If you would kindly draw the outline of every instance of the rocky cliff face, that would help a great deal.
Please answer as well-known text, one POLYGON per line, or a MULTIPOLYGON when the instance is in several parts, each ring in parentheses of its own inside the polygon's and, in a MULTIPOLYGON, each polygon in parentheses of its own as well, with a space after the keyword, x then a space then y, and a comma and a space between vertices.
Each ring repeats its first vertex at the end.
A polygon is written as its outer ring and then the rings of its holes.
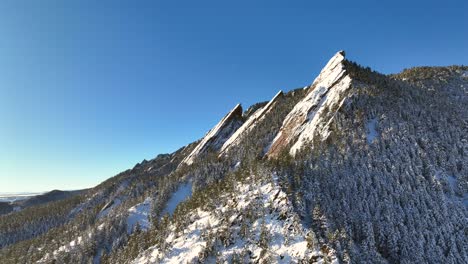
POLYGON ((253 128, 258 122, 262 120, 265 115, 274 107, 279 98, 283 95, 283 91, 279 91, 265 106, 260 108, 254 112, 240 128, 236 131, 232 135, 223 145, 220 150, 220 156, 228 152, 230 148, 234 145, 236 145, 238 141, 242 139, 242 136, 253 128))
POLYGON ((213 128, 209 131, 201 141, 195 148, 181 163, 182 164, 191 165, 195 159, 204 153, 209 150, 215 151, 219 150, 228 139, 243 123, 242 112, 243 114, 242 108, 240 104, 238 104, 213 128))
POLYGON ((273 141, 267 153, 268 156, 276 156, 286 147, 293 144, 288 151, 293 155, 305 144, 312 141, 316 137, 323 139, 327 138, 329 134, 329 126, 334 117, 334 113, 340 108, 346 99, 346 95, 351 85, 351 78, 347 75, 344 64, 345 56, 344 51, 340 51, 334 55, 322 70, 319 75, 308 89, 308 93, 293 109, 288 115, 284 121, 282 127, 273 141))

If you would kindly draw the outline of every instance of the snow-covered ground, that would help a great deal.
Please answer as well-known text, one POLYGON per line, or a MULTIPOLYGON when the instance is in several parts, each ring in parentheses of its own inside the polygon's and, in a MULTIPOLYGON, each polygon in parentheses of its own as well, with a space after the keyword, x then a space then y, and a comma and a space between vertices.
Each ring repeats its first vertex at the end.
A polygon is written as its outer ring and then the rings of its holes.
POLYGON ((462 204, 466 207, 468 207, 468 192, 458 192, 460 191, 457 186, 458 184, 458 179, 452 175, 449 174, 443 171, 437 171, 434 176, 435 180, 440 184, 447 187, 444 187, 444 192, 447 199, 449 201, 462 204))
POLYGON ((377 119, 375 118, 371 119, 370 119, 366 125, 367 135, 366 133, 367 138, 367 142, 370 144, 377 138, 378 134, 377 130, 376 129, 377 123, 377 119))
MULTIPOLYGON (((175 226, 170 227, 173 231, 166 239, 168 248, 165 252, 154 246, 142 253, 132 263, 195 263, 199 261, 206 263, 231 263, 234 255, 238 256, 244 254, 242 262, 271 261, 277 263, 297 263, 304 259, 316 258, 317 263, 324 263, 323 253, 319 250, 309 246, 306 238, 308 234, 300 222, 299 218, 293 211, 286 195, 275 182, 239 184, 231 197, 227 194, 220 199, 224 202, 213 212, 206 211, 199 208, 193 211, 188 217, 191 223, 181 232, 175 234, 175 226), (222 236, 230 233, 223 243, 218 242, 211 246, 206 238, 212 236, 222 236), (214 246, 214 253, 218 255, 216 259, 210 256, 204 257, 205 250, 214 246), (263 234, 267 236, 265 252, 259 242, 263 234), (248 221, 249 226, 241 226, 248 221), (225 216, 230 216, 227 220, 225 216)), ((328 259, 332 263, 339 263, 331 253, 328 259)))
POLYGON ((138 204, 128 209, 127 226, 127 233, 132 233, 132 232, 137 225, 142 229, 140 230, 147 230, 151 227, 150 216, 150 212, 152 199, 150 198, 146 198, 144 202, 138 204))
POLYGON ((338 110, 344 104, 343 93, 350 88, 351 79, 349 76, 345 76, 344 78, 333 86, 334 87, 319 86, 320 93, 312 93, 312 103, 310 106, 307 119, 308 120, 300 129, 301 132, 296 142, 291 148, 290 153, 293 155, 307 143, 312 141, 317 131, 322 140, 323 139, 327 138, 329 134, 329 126, 334 116, 334 112, 329 119, 325 120, 327 111, 330 109, 334 109, 338 110))
POLYGON ((234 132, 229 139, 226 140, 220 150, 221 155, 222 154, 228 151, 230 147, 237 144, 237 143, 245 133, 252 130, 257 122, 261 120, 271 109, 280 96, 284 93, 280 90, 268 103, 268 104, 254 112, 243 125, 234 132))
POLYGON ((178 204, 182 202, 188 198, 192 195, 192 184, 193 183, 189 182, 181 185, 179 187, 172 195, 167 204, 164 210, 162 215, 167 214, 168 214, 172 215, 174 212, 178 204))
POLYGON ((118 206, 122 203, 122 200, 118 198, 115 198, 115 199, 109 202, 102 208, 97 217, 98 219, 103 217, 107 216, 112 209, 118 206))
POLYGON ((67 244, 61 246, 56 250, 53 251, 52 255, 48 254, 47 253, 44 257, 37 261, 37 263, 49 263, 54 257, 63 252, 69 252, 73 250, 79 245, 81 244, 83 240, 82 236, 80 236, 75 239, 71 241, 67 244))

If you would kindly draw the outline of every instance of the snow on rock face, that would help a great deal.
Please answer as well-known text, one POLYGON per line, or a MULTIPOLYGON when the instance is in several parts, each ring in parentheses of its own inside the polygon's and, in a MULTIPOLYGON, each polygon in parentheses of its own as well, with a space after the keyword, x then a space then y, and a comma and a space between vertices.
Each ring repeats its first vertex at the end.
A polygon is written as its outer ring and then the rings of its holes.
MULTIPOLYGON (((176 233, 175 226, 171 224, 171 231, 166 240, 167 250, 162 250, 155 245, 141 253, 132 263, 232 263, 234 255, 245 257, 239 262, 248 263, 302 263, 301 261, 315 259, 316 263, 325 263, 325 254, 316 247, 309 245, 307 241, 308 234, 291 205, 285 192, 281 189, 276 180, 261 183, 247 178, 247 183, 239 183, 233 193, 224 195, 220 198, 221 204, 213 211, 206 211, 199 208, 194 210, 186 217, 190 219, 190 224, 183 230, 176 233), (262 242, 268 249, 268 256, 262 256, 262 242), (215 257, 205 254, 207 248, 212 248, 211 252, 219 256, 215 257), (221 237, 216 243, 209 239, 214 236, 221 237)), ((330 252, 327 256, 329 263, 338 263, 333 249, 328 248, 330 252)))
POLYGON ((151 202, 152 202, 151 198, 146 198, 144 202, 138 204, 128 209, 129 214, 127 218, 127 234, 131 234, 137 225, 143 230, 147 230, 151 227, 150 218, 149 220, 151 206, 151 202))
POLYGON ((378 119, 374 118, 370 120, 369 120, 367 124, 366 123, 367 135, 367 142, 370 144, 377 138, 378 134, 378 133, 376 129, 377 124, 377 120, 378 119))
POLYGON ((254 127, 256 123, 262 120, 265 115, 272 109, 277 101, 284 93, 280 90, 264 107, 260 108, 250 117, 248 119, 240 128, 235 131, 232 135, 223 145, 220 150, 220 155, 222 155, 228 151, 230 147, 235 146, 245 133, 249 131, 254 127))
POLYGON ((213 128, 208 132, 202 140, 195 148, 181 163, 182 164, 190 165, 200 154, 204 153, 207 149, 217 150, 221 147, 226 140, 242 125, 242 108, 240 104, 238 104, 213 128))
POLYGON ((336 112, 344 103, 346 90, 350 89, 351 79, 347 74, 343 62, 345 59, 343 50, 334 55, 322 70, 319 75, 310 86, 308 94, 295 106, 285 119, 281 128, 270 147, 267 153, 268 156, 277 156, 285 146, 291 143, 294 143, 289 152, 293 155, 306 143, 311 141, 317 133, 323 140, 329 136, 329 126, 336 112))

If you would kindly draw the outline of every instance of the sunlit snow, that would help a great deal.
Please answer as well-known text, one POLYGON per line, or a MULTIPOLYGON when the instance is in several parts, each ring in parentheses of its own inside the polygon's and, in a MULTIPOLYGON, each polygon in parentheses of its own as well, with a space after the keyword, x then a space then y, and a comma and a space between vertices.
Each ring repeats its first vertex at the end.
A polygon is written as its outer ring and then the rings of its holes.
POLYGON ((376 129, 377 124, 377 120, 378 119, 374 118, 370 120, 369 120, 367 124, 366 123, 367 137, 367 141, 369 144, 371 143, 377 138, 378 134, 377 130, 376 129))
POLYGON ((140 230, 145 230, 149 229, 151 225, 149 217, 150 216, 151 202, 152 201, 150 198, 146 198, 144 202, 138 204, 130 208, 128 211, 129 214, 127 218, 127 233, 132 233, 132 232, 137 225, 142 229, 140 230))
POLYGON ((98 219, 103 217, 107 216, 107 215, 114 207, 118 206, 123 202, 118 198, 116 198, 105 205, 101 210, 97 217, 98 219))
POLYGON ((228 123, 232 118, 237 111, 242 111, 240 104, 237 104, 218 124, 207 133, 201 141, 195 148, 181 163, 189 165, 205 150, 210 147, 215 149, 219 149, 222 145, 240 125, 240 121, 233 120, 232 122, 228 123))
POLYGON ((185 200, 192 195, 192 184, 193 183, 189 182, 188 183, 182 184, 172 195, 167 204, 165 209, 163 211, 163 215, 167 213, 172 215, 174 212, 178 204, 185 200))

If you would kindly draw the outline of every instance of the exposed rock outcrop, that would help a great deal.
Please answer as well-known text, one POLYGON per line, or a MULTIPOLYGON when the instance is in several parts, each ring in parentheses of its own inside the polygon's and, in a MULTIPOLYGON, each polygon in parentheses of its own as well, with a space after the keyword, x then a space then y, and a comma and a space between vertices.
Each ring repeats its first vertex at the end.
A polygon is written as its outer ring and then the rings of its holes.
POLYGON ((290 154, 294 155, 305 143, 312 141, 314 137, 319 136, 323 139, 327 138, 329 134, 329 126, 336 112, 341 106, 346 98, 346 91, 350 88, 351 78, 347 75, 344 64, 345 56, 344 51, 340 51, 334 55, 322 70, 309 88, 309 92, 292 110, 285 119, 281 128, 268 150, 267 155, 271 157, 277 156, 284 148, 292 144, 292 146, 289 150, 290 154))
POLYGON ((215 127, 211 129, 194 149, 181 163, 182 164, 191 165, 195 159, 204 153, 209 150, 216 151, 220 149, 228 138, 243 124, 243 120, 242 115, 243 112, 241 104, 237 104, 215 127))
POLYGON ((243 137, 243 135, 252 129, 256 124, 258 122, 263 119, 264 116, 273 108, 280 97, 283 96, 283 92, 280 90, 265 106, 260 108, 254 112, 240 128, 236 131, 232 135, 223 145, 220 150, 220 156, 226 153, 233 146, 237 144, 239 140, 243 137))

